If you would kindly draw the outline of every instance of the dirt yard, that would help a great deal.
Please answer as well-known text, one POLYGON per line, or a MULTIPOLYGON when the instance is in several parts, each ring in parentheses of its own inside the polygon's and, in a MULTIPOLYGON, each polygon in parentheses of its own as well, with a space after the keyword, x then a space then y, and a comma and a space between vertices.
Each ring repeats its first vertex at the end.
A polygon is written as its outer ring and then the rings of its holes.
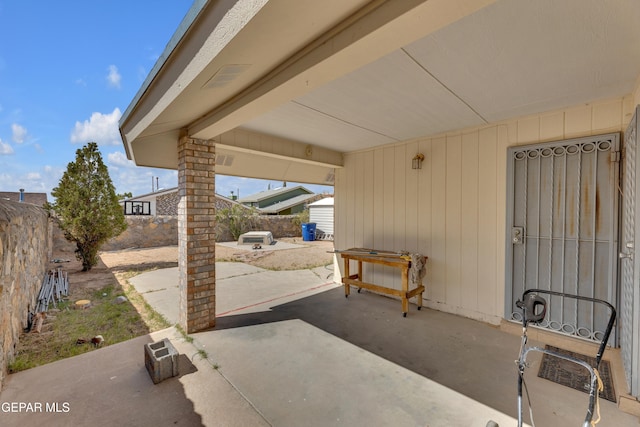
MULTIPOLYGON (((177 246, 154 248, 136 248, 118 251, 100 252, 100 262, 88 272, 82 272, 81 263, 75 259, 75 254, 71 251, 55 251, 53 257, 59 263, 51 263, 50 268, 63 268, 69 275, 70 288, 75 291, 100 289, 113 283, 116 273, 133 272, 139 272, 152 269, 175 267, 178 265, 178 250, 177 246)), ((216 261, 241 262, 262 268, 274 270, 289 270, 304 269, 331 264, 334 255, 329 252, 334 250, 333 241, 304 241, 300 238, 282 238, 276 240, 287 243, 292 243, 303 246, 299 248, 276 250, 261 249, 257 251, 236 249, 221 245, 216 245, 216 261)), ((71 298, 79 297, 83 295, 72 295, 71 298)))
MULTIPOLYGON (((304 247, 299 248, 276 250, 248 250, 231 248, 221 245, 216 245, 216 261, 241 262, 266 269, 277 270, 288 270, 305 269, 330 264, 334 256, 329 252, 333 250, 333 241, 304 241, 300 238, 284 238, 276 240, 284 242, 297 244, 304 247)), ((153 268, 164 268, 178 265, 178 246, 167 247, 140 249, 131 249, 122 251, 106 252, 99 254, 105 266, 113 271, 138 271, 153 268)))

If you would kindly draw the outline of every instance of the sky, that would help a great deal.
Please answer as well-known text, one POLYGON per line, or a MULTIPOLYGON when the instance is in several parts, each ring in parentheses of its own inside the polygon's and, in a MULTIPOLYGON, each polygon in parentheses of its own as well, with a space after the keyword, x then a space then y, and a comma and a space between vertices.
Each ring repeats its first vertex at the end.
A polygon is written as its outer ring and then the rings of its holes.
MULTIPOLYGON (((89 142, 97 143, 117 193, 131 192, 135 196, 149 193, 156 189, 156 183, 161 188, 177 187, 177 172, 172 170, 139 167, 127 159, 118 128, 119 121, 192 4, 192 0, 69 0, 53 1, 31 0, 0 0, 0 191, 44 192, 52 202, 51 190, 57 186, 69 163, 75 160, 76 152, 89 142)), ((282 182, 217 175, 216 193, 229 197, 232 192, 243 197, 268 189, 282 186, 282 182)), ((333 192, 333 187, 301 184, 315 193, 333 192)))

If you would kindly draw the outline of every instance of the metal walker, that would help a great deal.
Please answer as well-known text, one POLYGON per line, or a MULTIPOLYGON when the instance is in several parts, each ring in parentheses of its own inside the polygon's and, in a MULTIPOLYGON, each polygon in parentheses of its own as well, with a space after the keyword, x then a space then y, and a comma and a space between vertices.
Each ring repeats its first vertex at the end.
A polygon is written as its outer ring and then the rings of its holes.
MULTIPOLYGON (((518 408, 518 427, 523 427, 523 406, 522 397, 523 385, 526 392, 526 385, 524 381, 524 372, 527 365, 526 358, 530 351, 535 351, 554 356, 580 365, 589 371, 591 377, 588 407, 583 427, 589 427, 599 422, 599 412, 597 420, 593 421, 594 413, 597 404, 599 387, 601 387, 601 382, 598 371, 599 366, 615 321, 616 309, 609 303, 599 299, 539 289, 528 289, 522 294, 522 299, 516 302, 517 307, 522 308, 522 322, 523 330, 519 357, 516 362, 518 366, 518 396, 517 400, 518 408), (547 301, 538 294, 544 294, 586 301, 604 305, 610 310, 609 320, 595 357, 595 366, 590 366, 587 362, 540 347, 527 347, 527 328, 530 323, 537 324, 543 320, 546 314, 547 306, 547 301)), ((530 400, 528 402, 531 421, 534 426, 530 400)))

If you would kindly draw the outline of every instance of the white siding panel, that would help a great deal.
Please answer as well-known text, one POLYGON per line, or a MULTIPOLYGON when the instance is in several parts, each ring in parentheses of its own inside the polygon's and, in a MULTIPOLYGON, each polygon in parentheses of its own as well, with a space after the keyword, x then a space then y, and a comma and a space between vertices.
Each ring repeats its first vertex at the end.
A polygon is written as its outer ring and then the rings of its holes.
POLYGON ((421 169, 416 170, 412 169, 412 159, 418 152, 418 141, 407 143, 405 155, 405 162, 406 179, 404 187, 407 208, 405 212, 405 232, 406 238, 403 250, 413 253, 419 252, 418 219, 418 210, 419 202, 418 185, 421 169))
POLYGON ((355 191, 351 195, 353 212, 352 227, 354 234, 354 244, 359 247, 363 247, 366 246, 364 228, 365 219, 368 214, 364 208, 364 185, 365 163, 363 154, 355 157, 355 163, 353 187, 355 191))
POLYGON ((363 201, 362 205, 363 219, 363 247, 375 248, 375 236, 374 229, 375 220, 374 199, 375 195, 374 178, 374 151, 369 151, 362 154, 363 160, 363 201))
POLYGON ((445 231, 446 223, 446 138, 438 138, 433 140, 432 151, 432 175, 431 185, 432 199, 432 251, 429 255, 431 260, 430 264, 433 269, 431 284, 428 289, 427 295, 429 299, 436 303, 446 303, 446 248, 447 244, 445 231))
POLYGON ((349 190, 348 195, 345 201, 345 223, 346 227, 345 230, 346 246, 340 249, 346 249, 357 246, 360 246, 361 243, 356 240, 355 224, 356 220, 356 213, 357 209, 355 203, 355 194, 357 190, 355 186, 356 179, 355 178, 356 174, 362 172, 357 170, 357 157, 352 157, 350 160, 350 167, 347 167, 346 180, 346 185, 349 190))
POLYGON ((461 307, 461 276, 460 271, 462 267, 461 260, 461 198, 462 194, 461 190, 461 137, 458 135, 447 137, 446 144, 446 204, 445 202, 446 216, 445 227, 446 233, 446 249, 445 253, 446 283, 445 287, 446 303, 456 308, 461 307))
MULTIPOLYGON (((391 250, 396 251, 402 251, 406 249, 407 235, 406 212, 411 208, 406 198, 406 182, 407 168, 411 170, 410 163, 410 159, 407 159, 406 145, 398 145, 394 147, 394 179, 392 204, 393 208, 393 242, 391 246, 391 250), (398 206, 405 206, 399 210, 398 206)), ((397 289, 401 289, 401 278, 397 269, 388 268, 388 272, 392 275, 393 281, 393 287, 397 289)))
MULTIPOLYGON (((374 173, 372 182, 373 204, 374 215, 373 219, 374 231, 371 248, 384 248, 384 221, 384 208, 385 204, 384 195, 384 184, 385 178, 383 173, 385 160, 384 155, 384 150, 380 149, 374 151, 373 166, 374 173)), ((374 277, 378 277, 382 272, 382 266, 374 265, 374 277)))
POLYGON ((503 306, 497 303, 498 282, 497 265, 497 249, 502 243, 498 239, 498 212, 504 212, 504 207, 498 206, 497 197, 498 190, 503 187, 502 182, 498 183, 497 174, 498 165, 497 142, 497 129, 493 127, 479 132, 478 173, 478 186, 481 191, 481 197, 478 208, 478 269, 477 312, 496 316, 501 314, 496 311, 503 306))
MULTIPOLYGON (((387 250, 394 250, 396 241, 395 213, 401 209, 394 205, 396 201, 395 196, 396 164, 395 147, 384 147, 385 162, 383 171, 384 179, 383 187, 384 207, 383 236, 383 246, 378 249, 387 250)), ((397 289, 397 282, 392 274, 391 269, 383 267, 381 277, 379 280, 384 286, 397 289)))
MULTIPOLYGON (((352 243, 348 234, 348 215, 347 210, 348 200, 350 196, 347 175, 350 168, 352 156, 345 156, 344 163, 345 167, 340 169, 336 169, 335 178, 334 205, 334 229, 335 233, 334 240, 334 248, 338 250, 343 250, 349 248, 352 243)), ((334 274, 334 281, 340 283, 344 271, 343 260, 337 255, 337 270, 334 274)))
POLYGON ((418 252, 429 257, 426 264, 426 273, 423 282, 427 290, 425 296, 429 294, 429 290, 432 282, 432 244, 432 187, 431 183, 432 177, 431 173, 432 165, 431 140, 421 140, 419 143, 419 152, 425 155, 425 159, 423 163, 423 168, 419 172, 418 186, 417 190, 418 198, 418 223, 417 227, 418 241, 418 252))
POLYGON ((462 135, 461 169, 462 181, 461 206, 461 268, 461 275, 460 279, 462 288, 461 301, 461 306, 477 311, 478 297, 478 224, 479 218, 478 213, 479 191, 479 174, 478 170, 480 165, 479 159, 478 132, 462 135))
MULTIPOLYGON (((505 264, 506 250, 505 246, 506 236, 506 203, 507 198, 506 191, 506 179, 507 149, 509 145, 508 127, 498 126, 496 130, 497 133, 496 138, 496 179, 495 177, 497 199, 495 204, 496 208, 496 236, 495 240, 496 248, 496 286, 494 290, 496 297, 495 304, 500 316, 503 316, 503 309, 505 294, 505 264)), ((492 313, 486 311, 484 313, 492 313)))

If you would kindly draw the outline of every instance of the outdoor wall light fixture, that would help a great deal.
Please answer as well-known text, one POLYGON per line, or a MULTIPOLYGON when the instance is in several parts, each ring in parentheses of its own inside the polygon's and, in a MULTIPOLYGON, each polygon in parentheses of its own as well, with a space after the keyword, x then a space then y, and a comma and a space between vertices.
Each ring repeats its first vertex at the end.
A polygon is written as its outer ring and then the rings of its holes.
POLYGON ((425 157, 423 154, 419 153, 415 155, 412 160, 412 169, 421 169, 422 167, 422 163, 425 157))

